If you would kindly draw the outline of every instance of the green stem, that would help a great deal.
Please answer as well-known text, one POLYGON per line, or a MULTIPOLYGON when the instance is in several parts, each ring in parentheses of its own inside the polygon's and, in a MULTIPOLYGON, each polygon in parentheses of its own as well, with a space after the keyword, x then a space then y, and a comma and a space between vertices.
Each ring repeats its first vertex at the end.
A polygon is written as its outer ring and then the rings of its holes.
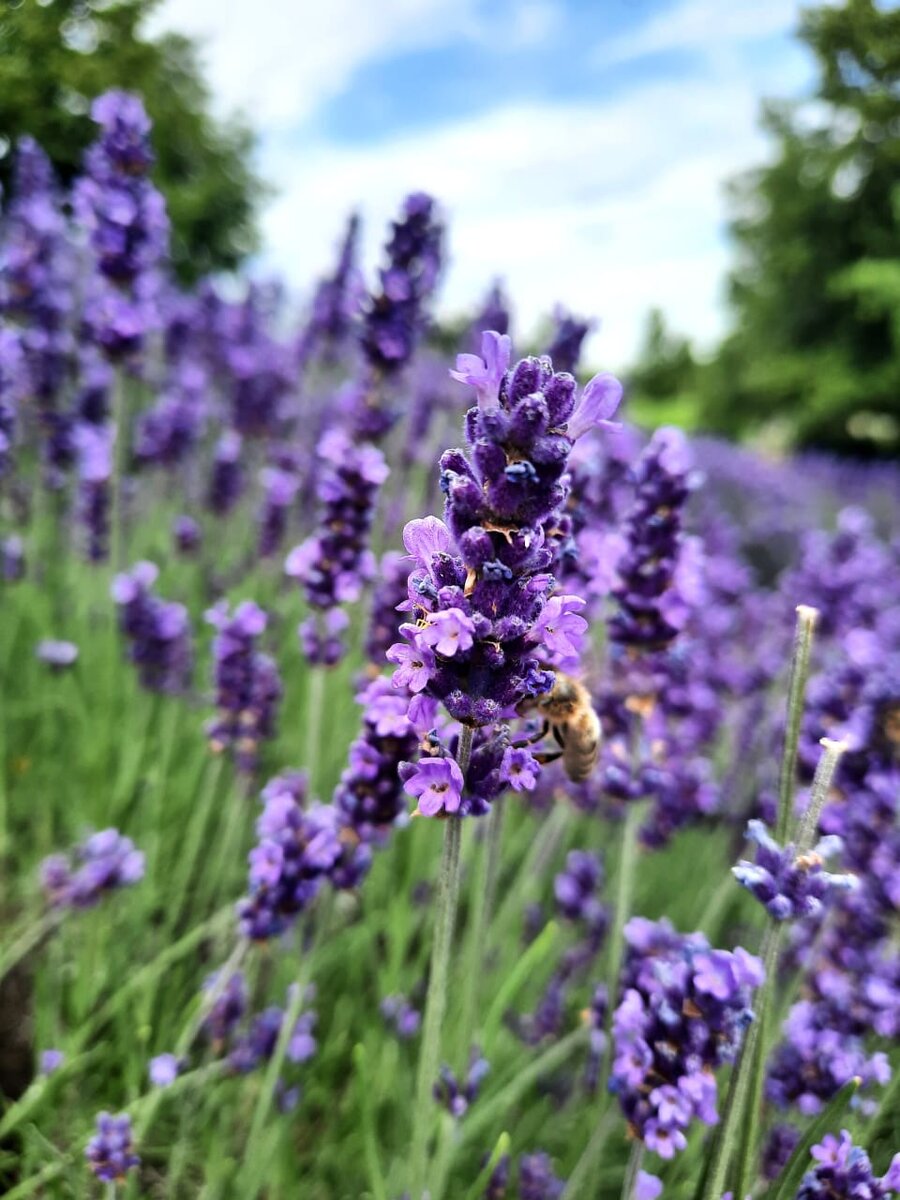
POLYGON ((604 1057, 604 1065, 600 1086, 600 1095, 605 1095, 612 1054, 612 1023, 618 992, 618 984, 624 953, 624 931, 633 903, 638 855, 638 838, 643 807, 639 802, 631 802, 627 807, 622 829, 615 903, 607 966, 607 990, 608 998, 606 1024, 607 1047, 604 1057))
MULTIPOLYGON (((445 821, 442 855, 435 906, 435 928, 418 1066, 410 1158, 411 1200, 422 1200, 426 1182, 429 1133, 433 1124, 432 1089, 436 1079, 439 1065, 453 936, 459 895, 462 822, 459 817, 451 815, 445 821)), ((456 758, 464 779, 470 762, 474 732, 469 726, 462 726, 456 758)))
POLYGON ((783 754, 779 778, 779 799, 776 832, 776 840, 783 845, 787 840, 792 817, 799 738, 815 627, 819 613, 817 609, 801 604, 797 609, 797 619, 789 687, 788 711, 783 754))
POLYGON ((451 951, 459 889, 459 867, 462 820, 451 815, 445 822, 443 847, 437 893, 434 937, 417 1077, 416 1102, 413 1124, 410 1163, 411 1193, 413 1200, 421 1200, 425 1188, 428 1150, 428 1137, 432 1124, 433 1109, 432 1090, 439 1066, 441 1035, 445 1011, 451 951))
POLYGON ((543 1053, 526 1067, 495 1095, 475 1106, 461 1125, 459 1147, 481 1140, 494 1121, 507 1112, 521 1100, 535 1083, 561 1066, 571 1057, 575 1050, 584 1046, 590 1034, 586 1026, 576 1029, 543 1053))
POLYGON ((306 708, 306 731, 305 764, 309 782, 310 793, 314 795, 317 778, 325 697, 327 667, 312 667, 309 673, 309 684, 306 708))
MULTIPOLYGON (((479 1001, 482 993, 481 986, 486 969, 486 940, 495 902, 501 856, 503 812, 503 798, 498 798, 492 805, 488 818, 485 842, 480 846, 479 862, 481 866, 473 900, 473 907, 460 1026, 462 1039, 468 1042, 475 1030, 475 1041, 480 1039, 482 1026, 479 1001)), ((463 1054, 468 1050, 468 1045, 463 1045, 463 1054)))
POLYGON ((636 1140, 632 1145, 625 1173, 621 1195, 621 1200, 633 1200, 637 1178, 643 1160, 644 1146, 642 1142, 636 1140))
POLYGON ((51 909, 30 925, 7 947, 0 951, 0 981, 24 959, 28 954, 42 943, 60 924, 66 915, 64 909, 51 909))
POLYGON ((592 1135, 569 1177, 560 1200, 574 1200, 580 1193, 589 1179, 595 1180, 597 1167, 602 1156, 608 1138, 619 1118, 618 1112, 610 1107, 604 1114, 596 1126, 592 1135))
POLYGON ((820 743, 823 748, 823 753, 817 766, 811 790, 810 802, 802 818, 796 840, 798 853, 802 854, 807 852, 815 842, 819 819, 829 795, 834 775, 841 757, 848 748, 846 743, 823 738, 820 743))
MULTIPOLYGON (((730 1166, 736 1161, 739 1151, 740 1132, 745 1121, 753 1121, 757 1115, 749 1111, 747 1097, 750 1080, 756 1065, 756 1055, 763 1050, 758 1022, 754 1021, 747 1031, 744 1042, 733 1068, 721 1121, 716 1136, 702 1194, 705 1200, 720 1200, 724 1192, 730 1166)), ((770 921, 764 935, 762 953, 765 970, 765 979, 756 1001, 757 1011, 766 1012, 775 990, 777 962, 782 932, 782 923, 770 921)))
POLYGON ((363 1044, 356 1044, 353 1053, 359 1090, 359 1101, 362 1120, 363 1146, 367 1172, 367 1180, 374 1200, 389 1200, 378 1150, 378 1144, 373 1107, 373 1096, 369 1074, 367 1056, 363 1044))
POLYGON ((111 556, 113 569, 117 572, 124 568, 124 517, 123 488, 128 448, 128 423, 127 392, 124 372, 118 369, 114 378, 112 408, 114 436, 113 461, 113 472, 111 484, 111 556))

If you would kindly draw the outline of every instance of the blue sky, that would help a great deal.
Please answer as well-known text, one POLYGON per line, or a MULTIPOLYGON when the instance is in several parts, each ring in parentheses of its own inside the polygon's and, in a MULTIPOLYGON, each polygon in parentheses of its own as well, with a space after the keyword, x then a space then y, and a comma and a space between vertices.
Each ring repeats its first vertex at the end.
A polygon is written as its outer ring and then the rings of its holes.
POLYGON ((648 307, 661 306, 674 326, 708 345, 723 327, 722 281, 728 262, 724 181, 764 158, 768 148, 756 125, 762 97, 802 95, 812 79, 809 57, 791 36, 799 15, 796 0, 324 0, 254 0, 252 4, 223 5, 220 0, 164 0, 152 27, 176 29, 202 38, 206 69, 220 112, 243 110, 261 134, 259 169, 279 189, 263 215, 265 269, 279 272, 298 290, 329 265, 345 212, 358 206, 365 217, 365 262, 374 264, 386 223, 405 191, 424 188, 440 198, 448 213, 451 253, 440 304, 449 313, 473 306, 496 276, 504 277, 514 300, 518 329, 526 333, 558 302, 599 322, 588 353, 595 365, 621 366, 633 355, 648 307))

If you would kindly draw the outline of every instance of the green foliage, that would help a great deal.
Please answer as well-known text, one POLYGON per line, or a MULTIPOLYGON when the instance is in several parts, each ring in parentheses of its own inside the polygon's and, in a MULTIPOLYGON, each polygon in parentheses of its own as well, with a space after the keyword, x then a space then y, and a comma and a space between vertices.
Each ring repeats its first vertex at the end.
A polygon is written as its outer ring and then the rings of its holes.
POLYGON ((868 0, 844 0, 843 5, 814 8, 804 14, 800 35, 815 55, 819 77, 812 104, 767 104, 761 121, 773 144, 773 161, 740 177, 730 186, 736 261, 728 283, 734 326, 709 363, 690 373, 687 346, 680 360, 652 320, 645 355, 634 373, 638 407, 649 398, 669 403, 690 391, 698 425, 733 436, 744 435, 773 422, 785 427, 796 444, 867 453, 896 452, 900 446, 900 239, 896 187, 900 171, 900 10, 868 0))
MULTIPOLYGON (((252 168, 253 135, 241 121, 220 122, 210 114, 210 96, 201 74, 194 45, 183 37, 167 35, 152 41, 141 36, 141 24, 157 0, 22 0, 4 5, 0 23, 0 130, 11 143, 27 132, 42 144, 65 183, 78 173, 84 151, 97 132, 89 116, 90 99, 114 86, 139 91, 154 122, 155 180, 166 196, 173 225, 173 257, 180 276, 189 281, 213 269, 234 269, 256 245, 255 210, 263 189, 252 168)), ((8 188, 12 156, 8 153, 0 165, 0 182, 8 188)))
POLYGON ((637 361, 626 374, 626 383, 630 418, 644 425, 678 424, 690 427, 696 425, 698 416, 696 398, 697 364, 688 340, 670 331, 666 326, 664 314, 654 307, 648 315, 642 344, 637 361))

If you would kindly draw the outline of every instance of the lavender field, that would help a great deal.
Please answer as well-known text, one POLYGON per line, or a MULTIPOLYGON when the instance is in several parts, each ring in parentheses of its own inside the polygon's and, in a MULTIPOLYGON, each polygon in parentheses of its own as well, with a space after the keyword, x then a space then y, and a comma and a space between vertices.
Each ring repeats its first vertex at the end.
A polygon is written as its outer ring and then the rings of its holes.
POLYGON ((179 284, 170 264, 167 207, 155 185, 149 121, 138 96, 114 90, 93 101, 96 138, 72 187, 62 186, 37 141, 20 139, 0 222, 0 867, 0 1191, 4 1196, 349 1200, 884 1200, 900 1189, 900 469, 812 454, 774 457, 672 427, 638 428, 619 380, 579 365, 588 322, 559 311, 549 342, 526 354, 507 334, 516 299, 486 277, 483 309, 451 336, 433 317, 448 235, 439 197, 400 195, 376 274, 359 267, 360 215, 335 228, 335 264, 302 308, 271 282, 179 284))

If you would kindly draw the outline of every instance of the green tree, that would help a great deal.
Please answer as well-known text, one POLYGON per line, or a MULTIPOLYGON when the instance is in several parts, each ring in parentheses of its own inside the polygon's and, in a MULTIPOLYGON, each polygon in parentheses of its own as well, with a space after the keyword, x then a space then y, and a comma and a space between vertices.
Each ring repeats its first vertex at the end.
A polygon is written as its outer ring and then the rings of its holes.
MULTIPOLYGON (((46 150, 65 183, 80 170, 83 153, 97 131, 89 116, 90 99, 111 87, 122 87, 140 93, 154 122, 155 180, 166 196, 173 225, 173 256, 178 273, 188 281, 213 269, 234 269, 257 244, 255 212, 263 190, 252 166, 254 136, 241 121, 220 122, 211 115, 209 93, 199 68, 194 44, 181 36, 168 35, 152 40, 141 36, 141 24, 158 0, 5 0, 0 17, 0 127, 7 149, 21 134, 32 134, 46 150)), ((0 166, 0 182, 8 187, 11 155, 7 152, 0 166)))
POLYGON ((900 330, 897 315, 900 232, 894 192, 900 175, 900 9, 867 0, 845 0, 839 8, 829 5, 804 12, 799 35, 814 52, 819 70, 814 104, 767 104, 762 121, 776 148, 772 163, 744 175, 732 185, 733 224, 737 258, 729 283, 734 325, 711 362, 697 373, 701 422, 723 433, 741 434, 772 421, 786 426, 797 443, 866 452, 897 451, 900 398, 900 330))

